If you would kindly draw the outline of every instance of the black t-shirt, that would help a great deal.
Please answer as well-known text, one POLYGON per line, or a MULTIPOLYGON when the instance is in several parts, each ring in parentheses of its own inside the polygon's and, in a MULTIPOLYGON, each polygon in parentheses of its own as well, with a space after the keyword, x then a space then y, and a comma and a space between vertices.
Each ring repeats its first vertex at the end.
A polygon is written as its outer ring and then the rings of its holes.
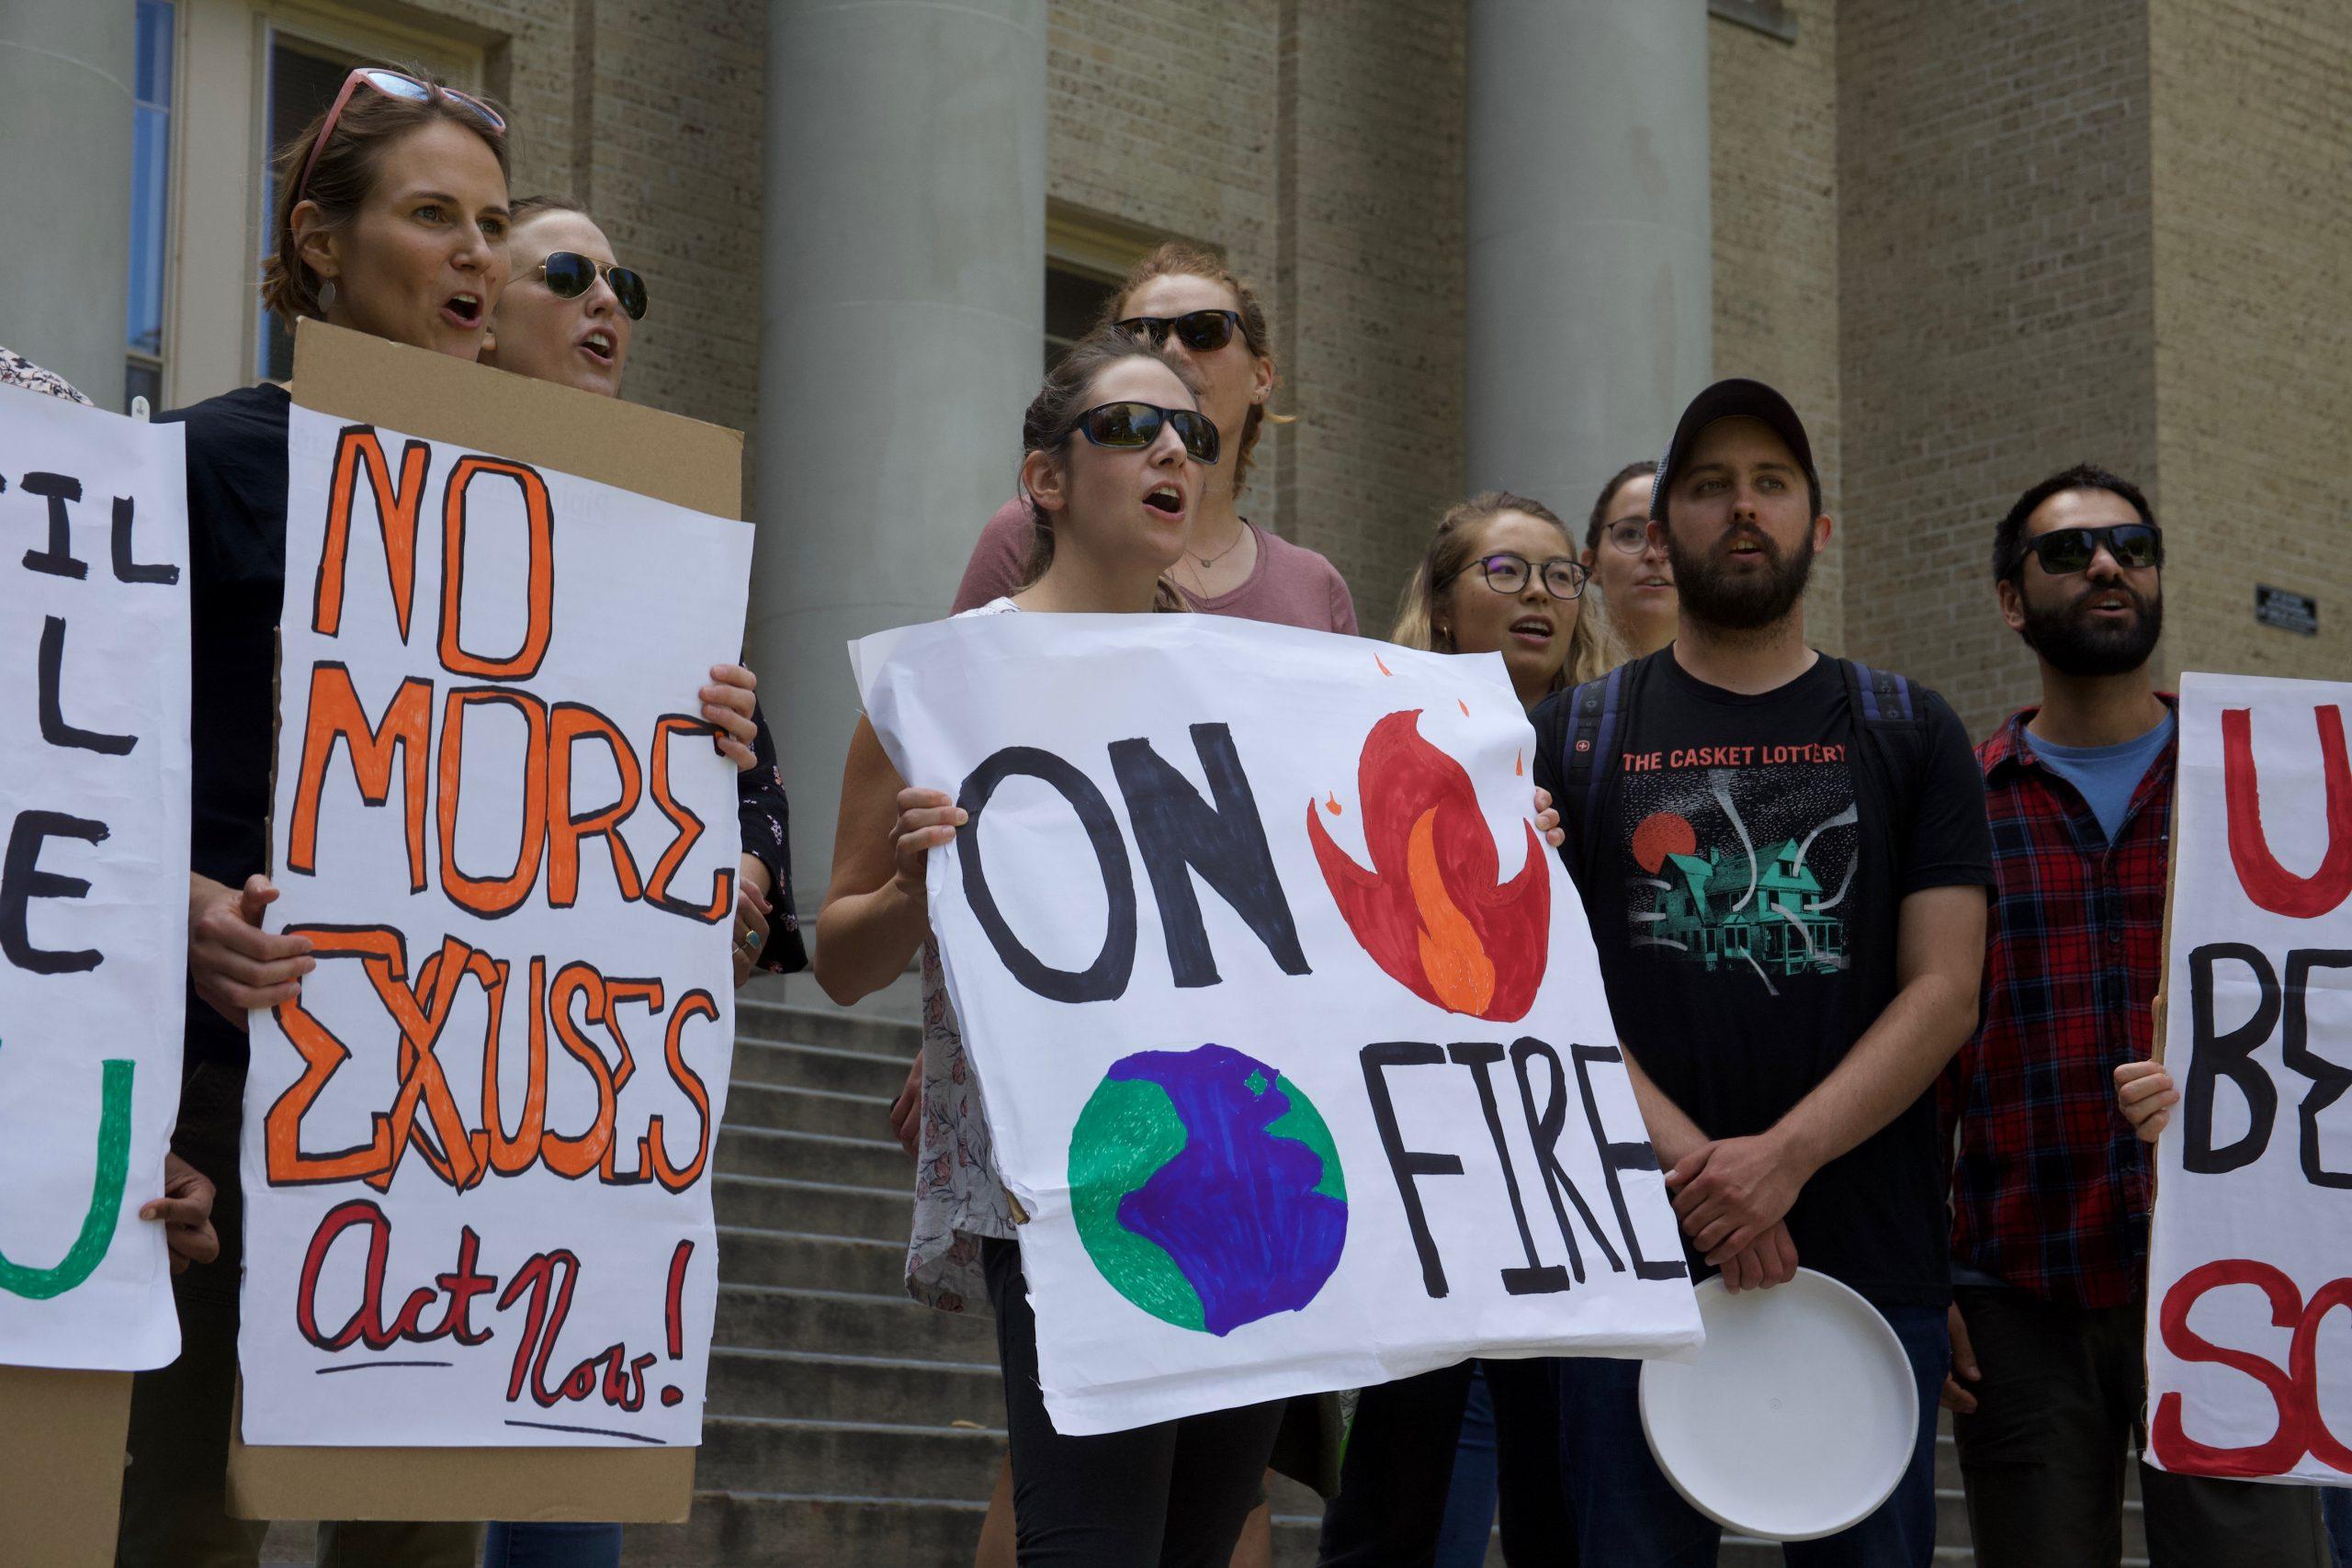
MULTIPOLYGON (((289 396, 284 389, 267 384, 234 390, 156 419, 184 424, 191 570, 191 863, 195 872, 233 887, 266 870, 277 631, 284 596, 289 396)), ((758 766, 738 775, 739 819, 744 849, 770 866, 777 908, 768 955, 779 959, 798 949, 790 931, 786 809, 772 738, 756 708, 758 766)), ((189 1066, 211 1060, 242 1068, 248 1057, 247 1035, 197 996, 191 985, 187 997, 185 1055, 189 1066)), ((682 694, 680 711, 700 714, 691 690, 682 694)))
MULTIPOLYGON (((1571 714, 1565 693, 1539 707, 1536 782, 1561 799, 1570 835, 1564 855, 1578 878, 1617 1027, 1646 1075, 1712 1138, 1763 1133, 1829 1075, 1894 995, 1897 908, 1906 894, 1943 885, 1990 886, 1990 851, 1980 775, 1960 721, 1934 693, 1913 686, 1917 728, 1895 743, 1858 725, 1838 661, 1824 655, 1804 674, 1766 694, 1746 695, 1709 686, 1682 671, 1668 648, 1625 672, 1635 697, 1620 711, 1618 753, 1603 776, 1589 826, 1562 784, 1571 714)), ((1809 1179, 1787 1218, 1802 1263, 1845 1281, 1882 1305, 1939 1304, 1947 1298, 1946 1224, 1931 1094, 1925 1094, 1893 1122, 1809 1179)))

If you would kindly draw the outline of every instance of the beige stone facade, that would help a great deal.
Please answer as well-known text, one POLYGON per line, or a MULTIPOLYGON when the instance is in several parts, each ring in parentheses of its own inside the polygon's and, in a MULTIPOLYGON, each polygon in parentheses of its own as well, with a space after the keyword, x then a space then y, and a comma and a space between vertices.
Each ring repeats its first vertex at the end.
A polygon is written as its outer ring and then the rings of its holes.
MULTIPOLYGON (((1993 523, 2024 484, 2078 457, 2102 462, 2145 482, 2171 534, 2168 666, 2315 675, 2352 671, 2342 432, 2352 418, 2351 209, 2338 171, 2352 126, 2352 10, 2331 0, 2085 0, 2066 5, 1792 0, 1784 6, 1719 4, 1709 29, 1715 368, 1780 384, 1809 419, 1838 530, 1810 601, 1815 638, 1943 689, 1978 733, 2031 690, 2031 661, 1994 615, 1985 561, 1993 523), (2317 597, 2316 638, 2255 624, 2257 582, 2317 597)), ((1463 486, 1464 0, 1052 0, 1049 14, 1047 182, 1057 232, 1094 235, 1068 264, 1101 271, 1120 249, 1164 233, 1223 242, 1271 307, 1284 382, 1275 404, 1300 416, 1262 445, 1244 510, 1340 565, 1368 632, 1383 629, 1428 528, 1463 486)), ((583 199, 657 292, 636 351, 630 392, 661 407, 750 429, 757 401, 765 8, 754 0, 420 0, 356 9, 477 60, 481 82, 515 111, 516 186, 583 199)), ((337 8, 311 0, 179 0, 298 31, 337 8)), ((177 383, 197 395, 233 379, 234 366, 177 383)), ((1590 502, 1583 492, 1544 498, 1573 518, 1590 502)))

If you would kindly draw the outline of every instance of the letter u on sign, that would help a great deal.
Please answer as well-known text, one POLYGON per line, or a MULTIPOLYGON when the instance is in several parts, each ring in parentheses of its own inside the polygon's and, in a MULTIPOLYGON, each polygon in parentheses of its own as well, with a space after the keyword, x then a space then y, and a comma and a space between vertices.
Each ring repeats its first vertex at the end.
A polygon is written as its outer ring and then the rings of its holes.
POLYGON ((2313 708, 2324 784, 2328 846, 2317 870, 2306 876, 2287 870, 2273 855, 2263 829, 2250 709, 2222 710, 2223 771, 2230 854, 2235 874, 2249 899, 2265 910, 2295 919, 2312 919, 2328 914, 2352 896, 2352 775, 2341 709, 2334 705, 2313 708))

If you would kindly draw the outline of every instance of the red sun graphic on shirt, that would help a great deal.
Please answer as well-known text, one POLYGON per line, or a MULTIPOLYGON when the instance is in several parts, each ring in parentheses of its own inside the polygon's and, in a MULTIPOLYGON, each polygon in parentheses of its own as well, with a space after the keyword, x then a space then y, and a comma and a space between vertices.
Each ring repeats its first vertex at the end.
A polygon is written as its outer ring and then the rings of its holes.
POLYGON ((1629 845, 1636 862, 1647 874, 1656 875, 1669 854, 1695 854, 1697 844, 1695 830, 1685 818, 1670 812, 1657 812, 1644 818, 1635 828, 1629 845))

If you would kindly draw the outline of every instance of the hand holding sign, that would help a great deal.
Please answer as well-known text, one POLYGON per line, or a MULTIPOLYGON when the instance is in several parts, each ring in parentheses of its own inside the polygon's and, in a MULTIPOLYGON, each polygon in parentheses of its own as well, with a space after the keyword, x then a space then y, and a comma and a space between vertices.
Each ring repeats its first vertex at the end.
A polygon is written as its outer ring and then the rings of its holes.
POLYGON ((246 1028, 248 1012, 272 1008, 299 998, 301 977, 316 968, 309 937, 266 931, 261 924, 266 910, 278 897, 277 887, 258 873, 248 878, 242 888, 232 888, 198 874, 190 874, 188 976, 198 996, 242 1031, 246 1028))

